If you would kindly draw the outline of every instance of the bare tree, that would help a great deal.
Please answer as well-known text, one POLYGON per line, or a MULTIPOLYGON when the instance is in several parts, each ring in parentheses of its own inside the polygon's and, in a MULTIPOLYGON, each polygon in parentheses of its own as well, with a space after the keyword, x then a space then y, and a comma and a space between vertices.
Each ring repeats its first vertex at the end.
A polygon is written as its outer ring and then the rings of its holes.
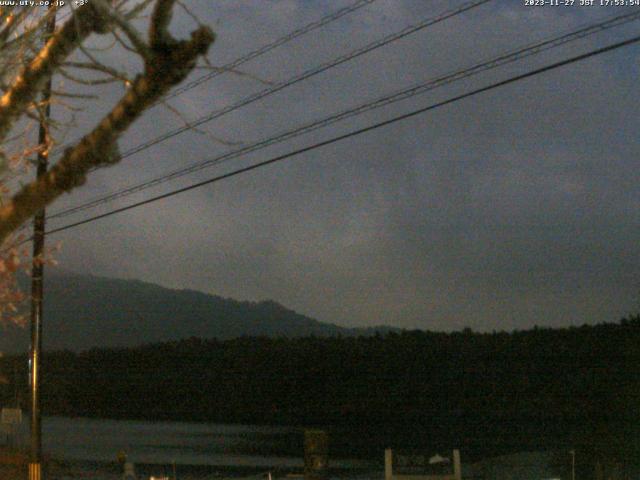
POLYGON ((204 57, 215 36, 207 26, 199 25, 184 41, 175 38, 168 32, 173 12, 179 0, 90 0, 67 15, 52 35, 42 38, 49 15, 63 15, 54 8, 40 10, 24 7, 0 7, 0 149, 0 291, 0 315, 15 311, 21 295, 15 285, 15 272, 20 266, 20 259, 25 253, 14 246, 21 240, 16 234, 20 226, 61 195, 82 185, 92 169, 117 163, 120 159, 117 146, 118 138, 151 106, 158 102, 169 89, 183 80, 194 69, 199 58, 204 57), (120 82, 123 87, 122 96, 111 107, 103 118, 77 141, 66 147, 47 173, 36 180, 24 181, 24 174, 28 167, 27 158, 37 152, 48 156, 56 144, 56 134, 63 127, 55 123, 47 123, 48 135, 44 146, 30 140, 30 124, 41 122, 45 106, 40 95, 53 75, 61 80, 61 88, 55 87, 50 101, 59 103, 73 111, 76 101, 97 101, 91 93, 79 93, 76 87, 69 88, 62 85, 81 85, 90 89, 109 82, 120 82), (124 72, 98 59, 88 44, 93 36, 109 36, 113 43, 140 61, 142 68, 137 74, 124 72), (146 34, 141 34, 138 27, 143 20, 146 24, 146 34), (148 20, 141 17, 148 12, 148 20))

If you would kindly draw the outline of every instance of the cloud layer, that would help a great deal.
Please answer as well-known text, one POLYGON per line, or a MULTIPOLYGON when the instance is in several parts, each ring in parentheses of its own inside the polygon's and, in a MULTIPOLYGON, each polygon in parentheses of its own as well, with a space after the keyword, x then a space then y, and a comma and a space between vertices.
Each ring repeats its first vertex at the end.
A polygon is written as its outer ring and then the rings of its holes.
MULTIPOLYGON (((63 233, 62 266, 84 273, 141 279, 172 287, 192 288, 240 299, 273 299, 317 319, 349 326, 384 324, 446 331, 467 326, 480 330, 526 328, 535 324, 555 326, 613 321, 634 309, 638 300, 640 189, 638 169, 638 47, 630 47, 450 105, 424 115, 222 182, 63 233)), ((403 39, 201 127, 213 136, 229 141, 248 143, 507 51, 625 10, 600 7, 524 7, 522 3, 495 1, 403 39)), ((243 71, 275 83, 451 7, 453 2, 379 1, 242 67, 243 71)), ((190 6, 199 19, 215 28, 218 38, 209 59, 218 66, 348 3, 288 1, 220 1, 214 8, 195 1, 190 6)), ((165 191, 344 132, 632 35, 638 24, 631 24, 365 115, 216 168, 209 169, 103 207, 110 208, 165 191)), ((231 149, 204 134, 190 131, 132 157, 112 169, 96 172, 83 190, 64 199, 54 211, 231 149)), ((170 101, 186 118, 193 119, 266 87, 249 76, 226 74, 170 101)), ((155 108, 121 141, 122 150, 181 124, 168 109, 155 108)), ((191 25, 188 15, 176 15, 175 32, 186 32, 191 25)), ((87 125, 96 119, 94 112, 85 112, 87 125)), ((121 52, 112 54, 123 63, 128 61, 121 52)))

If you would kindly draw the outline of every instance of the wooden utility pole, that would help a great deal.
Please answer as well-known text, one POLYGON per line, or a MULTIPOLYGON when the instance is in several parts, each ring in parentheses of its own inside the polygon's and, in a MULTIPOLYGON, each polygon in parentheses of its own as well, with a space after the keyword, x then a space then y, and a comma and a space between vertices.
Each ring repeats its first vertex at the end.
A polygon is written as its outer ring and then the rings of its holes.
MULTIPOLYGON (((43 278, 44 268, 43 261, 45 238, 45 209, 43 208, 34 216, 31 299, 31 331, 30 370, 31 408, 30 437, 29 480, 42 480, 42 452, 40 394, 40 377, 42 342, 43 292, 43 278)), ((49 78, 42 92, 42 102, 44 110, 40 115, 39 136, 39 149, 37 157, 37 178, 43 176, 47 172, 49 146, 48 124, 50 116, 50 103, 52 84, 53 79, 49 78)), ((50 16, 47 23, 45 37, 45 43, 52 36, 55 30, 56 8, 52 3, 48 12, 50 16)))

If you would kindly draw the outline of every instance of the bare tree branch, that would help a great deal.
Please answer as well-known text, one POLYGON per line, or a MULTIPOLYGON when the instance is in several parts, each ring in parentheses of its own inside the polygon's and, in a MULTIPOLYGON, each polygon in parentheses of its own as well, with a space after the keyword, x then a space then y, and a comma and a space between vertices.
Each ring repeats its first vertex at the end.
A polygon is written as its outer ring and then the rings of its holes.
MULTIPOLYGON (((173 38, 168 30, 174 0, 157 0, 152 16, 149 32, 150 57, 145 60, 144 72, 136 77, 123 97, 93 130, 82 138, 76 146, 67 149, 60 160, 43 176, 22 188, 0 210, 0 243, 30 217, 64 193, 72 190, 85 182, 87 173, 94 168, 119 162, 116 139, 149 107, 159 100, 170 88, 183 80, 195 66, 198 58, 205 55, 215 37, 209 28, 203 26, 192 32, 190 39, 179 41, 173 38)), ((95 25, 95 10, 82 10, 88 12, 78 19, 79 29, 64 30, 67 25, 51 39, 43 51, 21 74, 20 90, 7 92, 0 102, 0 140, 12 123, 2 117, 17 118, 26 105, 23 100, 24 96, 36 94, 32 82, 41 83, 44 78, 61 65, 65 58, 73 49, 73 44, 83 39, 92 31, 105 32, 105 24, 95 25)))
POLYGON ((151 52, 149 47, 145 41, 141 38, 139 34, 126 18, 112 8, 103 0, 95 0, 95 6, 100 12, 104 16, 109 19, 111 23, 120 28, 128 38, 136 52, 140 55, 148 62, 151 58, 151 52))
POLYGON ((65 62, 64 67, 68 67, 77 69, 92 70, 110 75, 116 79, 121 81, 126 84, 131 82, 131 80, 125 72, 121 72, 112 67, 103 64, 99 62, 65 62))
POLYGON ((72 19, 68 22, 50 38, 46 45, 32 61, 22 69, 11 88, 0 98, 0 142, 5 138, 13 124, 22 114, 29 103, 33 101, 44 86, 46 81, 67 57, 78 45, 93 32, 104 33, 106 26, 104 20, 89 3, 77 10, 72 19))

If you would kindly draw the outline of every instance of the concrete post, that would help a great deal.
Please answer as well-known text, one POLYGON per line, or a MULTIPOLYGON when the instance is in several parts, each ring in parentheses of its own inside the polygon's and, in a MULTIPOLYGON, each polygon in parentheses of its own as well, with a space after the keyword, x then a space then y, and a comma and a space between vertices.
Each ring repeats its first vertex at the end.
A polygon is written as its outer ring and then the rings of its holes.
POLYGON ((306 430, 304 438, 304 461, 305 465, 304 472, 304 476, 305 480, 325 480, 328 476, 328 437, 327 432, 320 430, 306 430))
POLYGON ((453 452, 453 459, 454 475, 457 480, 461 480, 462 476, 461 471, 461 465, 460 452, 458 449, 454 449, 453 452))
POLYGON ((385 452, 385 480, 392 480, 393 476, 393 453, 391 449, 386 449, 385 452))
POLYGON ((123 480, 136 480, 135 467, 135 465, 131 462, 125 462, 124 465, 123 480))

